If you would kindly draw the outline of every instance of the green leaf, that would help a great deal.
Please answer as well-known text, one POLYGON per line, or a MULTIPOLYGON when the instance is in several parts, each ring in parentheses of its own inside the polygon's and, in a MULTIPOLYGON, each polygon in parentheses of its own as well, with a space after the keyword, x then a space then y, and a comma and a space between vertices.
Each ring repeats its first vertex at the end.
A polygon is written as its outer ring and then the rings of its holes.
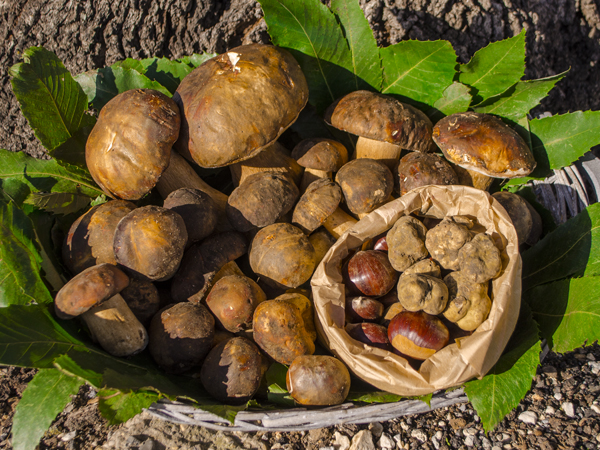
POLYGON ((443 96, 435 102, 433 111, 428 113, 433 123, 436 122, 445 116, 453 114, 467 111, 471 102, 472 98, 470 94, 470 89, 466 86, 458 82, 454 82, 443 92, 443 96))
POLYGON ((182 62, 186 64, 190 65, 194 67, 198 67, 199 66, 209 59, 210 59, 218 55, 215 53, 204 53, 200 54, 194 54, 189 56, 185 56, 176 60, 178 62, 182 62))
POLYGON ((144 75, 132 69, 126 69, 119 67, 113 67, 112 71, 115 77, 115 83, 118 93, 121 93, 133 89, 153 89, 161 92, 169 97, 173 96, 166 88, 156 81, 153 81, 144 75))
POLYGON ((595 276, 591 277, 575 278, 550 283, 535 287, 524 294, 524 298, 531 307, 535 319, 539 324, 542 337, 546 339, 550 348, 559 353, 571 351, 586 344, 590 345, 600 339, 600 277, 595 276))
POLYGON ((83 126, 75 132, 75 134, 66 141, 53 150, 49 151, 49 155, 62 165, 68 169, 69 166, 76 166, 90 177, 85 158, 85 151, 86 143, 95 123, 95 119, 91 117, 90 118, 89 122, 94 122, 83 126))
POLYGON ((40 209, 57 214, 69 214, 77 212, 86 207, 90 204, 91 197, 79 194, 61 193, 41 193, 37 192, 30 195, 26 201, 26 203, 31 204, 40 209))
POLYGON ((30 195, 31 191, 28 185, 22 181, 17 178, 8 177, 4 179, 0 179, 0 187, 2 194, 2 198, 7 202, 13 202, 17 206, 21 207, 26 198, 30 195))
POLYGON ((474 100, 475 105, 488 98, 504 92, 522 78, 525 68, 525 28, 520 34, 511 38, 492 43, 476 52, 472 59, 466 64, 460 65, 459 81, 473 88, 474 100))
POLYGON ((407 398, 403 396, 390 393, 382 391, 362 392, 355 392, 351 391, 345 401, 369 403, 386 403, 397 402, 407 398))
POLYGON ((538 328, 526 305, 523 305, 515 331, 509 342, 505 351, 493 368, 480 380, 473 380, 465 383, 465 392, 480 418, 485 431, 492 431, 499 422, 518 405, 530 389, 539 363, 539 357, 541 346, 538 335, 538 328))
POLYGON ((15 65, 10 69, 12 87, 24 115, 27 119, 36 136, 48 150, 52 150, 72 137, 81 126, 88 123, 89 117, 84 114, 88 107, 86 95, 59 59, 51 52, 40 47, 31 47, 24 52, 23 56, 24 62, 15 65))
POLYGON ((288 367, 279 363, 272 363, 265 375, 268 388, 268 400, 273 403, 285 406, 294 406, 295 402, 291 397, 287 389, 286 378, 288 367))
POLYGON ((71 395, 77 394, 82 380, 66 375, 56 370, 48 369, 42 369, 35 375, 26 388, 21 399, 16 406, 12 430, 13 438, 12 442, 14 450, 35 450, 44 434, 56 417, 71 400, 71 395))
POLYGON ((547 235, 533 247, 522 254, 523 266, 522 277, 524 291, 542 284, 574 276, 591 276, 600 275, 600 202, 591 205, 579 214, 557 228, 551 233, 547 235))
POLYGON ((138 60, 131 58, 127 58, 124 60, 116 62, 109 67, 113 68, 131 69, 141 74, 145 74, 145 68, 142 62, 138 60))
POLYGON ((560 74, 542 79, 526 81, 520 81, 501 94, 489 98, 474 108, 474 112, 498 115, 516 122, 517 121, 528 114, 530 110, 537 106, 543 98, 545 98, 556 83, 564 77, 568 71, 566 71, 560 74))
POLYGON ((12 152, 0 149, 0 179, 15 178, 27 184, 32 192, 59 192, 75 194, 82 194, 94 198, 103 193, 91 177, 89 173, 74 166, 63 167, 54 160, 44 160, 33 158, 22 152, 12 152))
POLYGON ((35 234, 31 220, 19 209, 11 203, 0 201, 0 307, 16 304, 24 305, 34 302, 41 303, 51 303, 53 300, 48 289, 41 278, 40 273, 42 260, 36 242, 35 234))
POLYGON ((448 41, 421 41, 411 40, 402 42, 380 49, 384 73, 382 93, 402 96, 401 100, 414 105, 426 111, 430 109, 444 95, 444 91, 452 84, 456 73, 456 55, 452 46, 448 41))
POLYGON ((140 61, 143 67, 143 74, 151 80, 158 82, 168 90, 172 94, 174 93, 184 77, 188 75, 194 68, 183 62, 172 61, 164 57, 162 58, 152 58, 144 59, 140 61))
POLYGON ((309 102, 316 107, 319 113, 340 97, 355 90, 356 84, 351 51, 334 14, 318 0, 309 0, 302 2, 294 0, 259 0, 273 44, 289 50, 301 66, 309 87, 309 102))
POLYGON ((355 86, 354 90, 371 89, 379 91, 382 84, 382 76, 383 76, 377 43, 369 24, 357 0, 332 0, 331 5, 331 9, 336 15, 340 21, 344 31, 345 36, 349 46, 352 59, 352 70, 355 80, 355 86))
POLYGON ((99 401, 98 407, 102 415, 108 421, 110 425, 115 425, 120 424, 141 413, 143 409, 148 407, 159 399, 160 395, 155 392, 150 391, 128 392, 123 392, 112 389, 103 389, 98 392, 99 401))

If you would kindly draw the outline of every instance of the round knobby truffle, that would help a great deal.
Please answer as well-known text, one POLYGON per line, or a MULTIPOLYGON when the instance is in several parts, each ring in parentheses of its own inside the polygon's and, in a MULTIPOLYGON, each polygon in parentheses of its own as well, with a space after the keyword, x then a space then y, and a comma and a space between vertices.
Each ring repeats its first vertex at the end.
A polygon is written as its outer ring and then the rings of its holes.
POLYGON ((251 158, 277 139, 296 119, 308 100, 308 87, 300 66, 288 51, 270 45, 250 44, 234 48, 205 62, 185 77, 179 86, 173 98, 182 111, 182 128, 176 147, 181 153, 190 157, 202 167, 220 167, 251 158))
POLYGON ((492 115, 472 112, 464 112, 450 115, 440 120, 433 129, 433 138, 448 160, 466 169, 481 173, 490 177, 503 178, 509 178, 522 177, 530 174, 536 166, 536 161, 529 147, 516 131, 506 124, 500 119, 492 115))
POLYGON ((293 208, 299 195, 298 187, 286 176, 278 173, 260 172, 247 177, 242 184, 233 191, 228 200, 226 209, 227 217, 236 230, 243 232, 249 231, 257 227, 261 228, 274 223, 293 208))
POLYGON ((378 141, 384 141, 411 150, 426 152, 432 147, 432 124, 429 118, 420 110, 386 95, 368 91, 355 91, 338 100, 328 108, 325 114, 326 122, 337 128, 359 136, 378 141))
POLYGON ((179 267, 187 241, 187 233, 184 221, 180 215, 171 210, 156 206, 146 206, 135 209, 124 217, 118 224, 114 237, 114 250, 117 262, 128 270, 133 275, 155 281, 163 281, 172 277, 179 267))
POLYGON ((468 242, 472 239, 472 234, 467 226, 461 223, 458 223, 450 218, 445 219, 426 233, 425 245, 431 256, 443 268, 449 270, 459 270, 458 252, 468 242))
POLYGON ((483 283, 499 276, 502 269, 502 260, 500 251, 496 246, 492 238, 488 234, 480 233, 475 236, 472 240, 464 245, 458 252, 458 259, 460 270, 467 278, 476 283, 483 283))
POLYGON ((400 277, 398 282, 397 289, 399 301, 406 310, 411 311, 423 311, 429 314, 434 315, 440 314, 446 307, 448 300, 448 288, 441 279, 427 275, 421 274, 411 274, 400 277))
POLYGON ((449 321, 455 323, 462 329, 466 331, 473 331, 487 318, 491 309, 492 302, 488 295, 488 291, 489 283, 476 283, 472 281, 460 271, 455 271, 447 275, 444 279, 444 283, 448 286, 449 296, 449 302, 443 314, 449 321))
POLYGON ((181 119, 179 109, 173 100, 160 92, 148 89, 132 89, 124 92, 114 97, 103 107, 86 143, 86 163, 91 175, 107 195, 127 200, 138 200, 153 188, 169 164, 171 149, 178 137, 181 119))
POLYGON ((401 272, 407 269, 420 260, 424 259, 429 254, 425 245, 425 238, 427 230, 421 221, 411 216, 403 216, 397 220, 393 227, 388 232, 386 238, 388 249, 388 255, 390 262, 394 269, 401 272))
POLYGON ((393 190, 394 184, 393 175, 387 166, 379 161, 367 158, 363 158, 350 161, 346 164, 337 172, 336 181, 341 187, 348 208, 352 213, 357 214, 369 213, 388 200, 393 190))
POLYGON ((70 228, 62 247, 62 260, 72 274, 77 274, 88 268, 98 264, 107 263, 116 265, 116 261, 113 248, 113 240, 116 227, 122 218, 136 208, 136 205, 128 201, 114 200, 93 207, 74 222, 70 228))

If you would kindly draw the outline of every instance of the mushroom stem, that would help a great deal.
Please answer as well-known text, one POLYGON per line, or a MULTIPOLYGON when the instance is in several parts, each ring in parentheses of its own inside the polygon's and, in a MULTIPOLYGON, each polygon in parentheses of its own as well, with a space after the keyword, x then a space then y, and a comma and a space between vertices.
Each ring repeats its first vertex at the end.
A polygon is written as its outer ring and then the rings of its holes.
POLYGON ((227 219, 226 212, 226 208, 228 196, 204 182, 186 160, 176 151, 172 150, 171 153, 169 166, 163 173, 156 185, 156 187, 161 197, 165 198, 172 192, 181 188, 194 188, 204 192, 210 196, 215 202, 219 215, 219 221, 217 227, 222 231, 231 230, 232 228, 227 219))
POLYGON ((459 179, 461 185, 471 186, 481 190, 487 191, 493 182, 494 178, 488 176, 479 172, 473 171, 457 165, 452 165, 459 179))
POLYGON ((300 185, 300 192, 303 193, 305 192, 307 187, 313 182, 317 180, 322 178, 326 178, 331 180, 333 179, 332 172, 329 172, 315 169, 305 168, 300 185))
POLYGON ((356 145, 356 159, 363 158, 368 158, 378 160, 383 163, 394 173, 399 161, 402 150, 400 146, 386 142, 370 139, 363 137, 358 137, 356 145))
POLYGON ((345 212, 342 209, 338 208, 324 221, 323 225, 332 236, 337 239, 342 235, 355 224, 358 223, 356 219, 345 212))
POLYGON ((290 156, 290 152, 278 142, 275 142, 269 146, 252 158, 231 165, 230 168, 233 180, 235 186, 239 186, 248 176, 260 172, 266 172, 281 173, 290 177, 295 184, 299 186, 303 171, 303 168, 290 156))
POLYGON ((80 316, 87 326, 94 340, 98 342, 103 349, 112 355, 121 357, 134 355, 144 350, 148 342, 148 335, 145 329, 132 312, 123 298, 119 293, 99 305, 92 308, 87 311, 80 316))

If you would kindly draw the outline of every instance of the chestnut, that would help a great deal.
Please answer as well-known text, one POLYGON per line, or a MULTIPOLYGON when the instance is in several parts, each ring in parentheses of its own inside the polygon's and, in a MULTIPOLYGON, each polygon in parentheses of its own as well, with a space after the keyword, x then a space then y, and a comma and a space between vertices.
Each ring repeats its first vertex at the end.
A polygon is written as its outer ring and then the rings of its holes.
POLYGON ((386 252, 388 251, 387 236, 385 235, 376 240, 376 241, 373 248, 374 250, 386 252))
POLYGON ((398 279, 399 274, 395 271, 390 262, 386 253, 374 250, 358 251, 348 262, 347 269, 347 276, 349 292, 353 292, 356 289, 364 295, 374 297, 382 296, 388 293, 395 285, 398 279))
POLYGON ((380 302, 374 299, 367 297, 360 296, 358 297, 347 297, 345 304, 346 323, 372 322, 376 322, 380 320, 384 311, 384 305, 380 302))
POLYGON ((349 324, 346 326, 346 330, 349 336, 362 343, 375 347, 390 351, 394 350, 393 349, 390 343, 387 333, 387 328, 381 325, 372 323, 358 323, 356 324, 349 324))
POLYGON ((449 341, 449 333, 448 329, 439 318, 426 313, 422 311, 410 312, 412 311, 402 311, 391 320, 388 329, 388 337, 393 347, 401 353, 418 360, 425 360, 444 347, 449 341))

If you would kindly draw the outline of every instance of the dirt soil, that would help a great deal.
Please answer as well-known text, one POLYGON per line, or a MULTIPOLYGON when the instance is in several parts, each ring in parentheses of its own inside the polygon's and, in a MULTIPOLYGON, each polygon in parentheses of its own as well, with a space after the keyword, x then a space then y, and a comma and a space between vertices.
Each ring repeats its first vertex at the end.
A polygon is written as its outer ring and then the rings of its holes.
MULTIPOLYGON (((173 58, 200 52, 221 52, 246 42, 269 42, 260 6, 253 0, 210 1, 210 0, 0 0, 0 147, 13 151, 24 151, 38 157, 45 155, 22 114, 12 93, 8 70, 29 46, 43 46, 55 52, 73 74, 111 64, 126 57, 143 58, 157 55, 173 58)), ((527 30, 527 79, 540 78, 571 70, 537 109, 537 112, 549 111, 554 114, 577 110, 600 109, 600 0, 389 0, 360 1, 380 46, 392 44, 405 39, 433 40, 446 39, 452 43, 462 63, 467 62, 474 52, 491 42, 517 35, 524 26, 527 30)), ((533 426, 524 430, 516 411, 499 427, 509 435, 492 442, 498 448, 598 448, 594 436, 600 432, 593 405, 597 404, 598 391, 581 400, 580 417, 545 414, 550 428, 541 428, 533 426)), ((467 439, 468 436, 481 436, 481 428, 470 406, 461 411, 459 405, 441 413, 437 412, 383 424, 386 433, 412 436, 414 430, 428 428, 424 449, 476 445, 492 448, 490 441, 467 439), (473 424, 476 434, 468 435, 461 432, 467 426, 473 424), (433 442, 438 429, 452 430, 433 442), (447 414, 454 422, 437 416, 447 414)), ((108 428, 95 407, 94 393, 85 387, 57 420, 39 448, 93 448, 102 445, 116 430, 108 428)), ((3 368, 0 374, 0 449, 10 449, 10 423, 15 406, 25 385, 35 373, 31 369, 3 368)), ((535 383, 546 386, 545 373, 540 372, 541 380, 534 382, 534 389, 519 407, 521 411, 544 396, 553 401, 561 395, 563 380, 560 374, 571 369, 579 374, 592 359, 600 359, 597 347, 568 356, 551 355, 551 367, 559 368, 558 390, 540 390, 535 394, 535 383)), ((287 436, 269 432, 267 438, 261 437, 265 448, 317 448, 332 445, 334 431, 349 436, 367 426, 328 430, 287 436)), ((419 439, 412 437, 404 441, 411 448, 419 446, 419 439)), ((246 441, 234 440, 241 448, 253 447, 246 441)), ((139 448, 167 448, 142 444, 143 440, 138 440, 139 448)), ((131 439, 127 448, 138 448, 131 439)), ((564 400, 553 406, 558 412, 564 400)), ((210 448, 210 442, 197 448, 210 448)), ((378 440, 378 429, 371 434, 378 440)))

